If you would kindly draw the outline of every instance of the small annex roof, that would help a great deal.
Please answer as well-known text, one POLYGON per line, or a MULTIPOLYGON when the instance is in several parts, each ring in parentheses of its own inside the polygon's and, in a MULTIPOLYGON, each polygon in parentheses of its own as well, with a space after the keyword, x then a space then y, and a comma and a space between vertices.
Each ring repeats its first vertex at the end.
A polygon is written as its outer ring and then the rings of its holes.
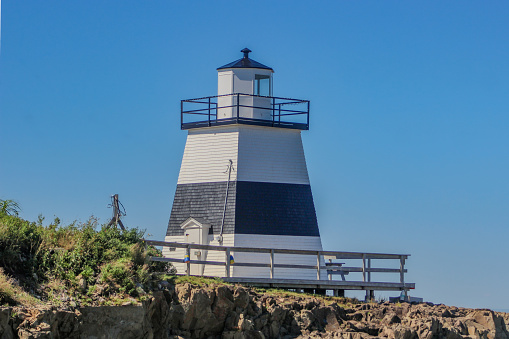
POLYGON ((196 225, 197 225, 202 228, 208 228, 211 226, 209 222, 206 219, 197 217, 192 217, 192 216, 187 219, 180 225, 182 229, 196 225))
POLYGON ((244 53, 244 57, 240 59, 233 62, 227 64, 216 69, 219 70, 233 68, 250 68, 265 69, 273 71, 273 69, 254 60, 249 58, 248 54, 252 51, 247 48, 245 48, 240 52, 244 53))

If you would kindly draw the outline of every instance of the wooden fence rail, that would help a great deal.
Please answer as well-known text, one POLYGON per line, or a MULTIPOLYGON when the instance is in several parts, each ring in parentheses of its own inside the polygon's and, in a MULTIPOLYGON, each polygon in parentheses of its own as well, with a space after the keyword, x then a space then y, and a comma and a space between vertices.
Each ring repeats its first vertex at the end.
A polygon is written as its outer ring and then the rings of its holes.
POLYGON ((270 248, 259 248, 237 247, 206 245, 145 240, 148 245, 185 249, 187 259, 181 258, 153 257, 149 260, 176 263, 185 263, 187 267, 186 274, 190 275, 192 264, 220 266, 225 266, 224 280, 233 282, 242 281, 264 285, 279 286, 283 284, 294 286, 321 286, 331 290, 346 289, 363 289, 367 291, 366 298, 373 296, 373 290, 401 290, 406 294, 409 289, 415 288, 415 283, 405 283, 404 275, 407 271, 404 266, 409 254, 397 254, 375 253, 332 251, 320 251, 270 248), (291 279, 276 279, 273 271, 277 268, 316 270, 318 280, 295 281, 291 279), (240 267, 256 267, 269 268, 270 279, 231 277, 231 266, 240 267), (316 256, 316 265, 289 264, 275 263, 275 254, 284 254, 316 256), (269 254, 269 262, 257 263, 237 262, 231 263, 230 256, 234 252, 263 253, 269 254), (197 250, 218 251, 224 252, 224 261, 191 260, 191 249, 197 250), (371 273, 399 273, 399 283, 371 282, 371 273), (395 260, 399 261, 399 268, 386 268, 372 267, 372 259, 395 260), (362 266, 356 267, 343 266, 343 263, 336 263, 332 260, 341 260, 358 259, 362 260, 362 266), (362 281, 346 281, 345 276, 352 272, 362 273, 362 281), (328 280, 320 279, 321 270, 327 271, 328 280), (341 275, 342 281, 333 281, 333 275, 341 275), (323 267, 321 259, 328 260, 323 267))

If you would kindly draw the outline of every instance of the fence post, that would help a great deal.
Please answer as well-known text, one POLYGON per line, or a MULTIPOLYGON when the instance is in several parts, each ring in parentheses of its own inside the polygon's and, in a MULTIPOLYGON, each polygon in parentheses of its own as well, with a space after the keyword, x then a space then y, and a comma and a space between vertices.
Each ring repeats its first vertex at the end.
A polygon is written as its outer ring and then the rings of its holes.
POLYGON ((366 260, 364 252, 362 255, 362 268, 363 282, 367 281, 366 280, 366 260))
POLYGON ((273 279, 274 277, 274 249, 271 249, 270 256, 270 278, 273 279))
MULTIPOLYGON (((367 274, 367 281, 370 282, 371 282, 371 258, 368 258, 367 261, 367 269, 368 267, 367 274)), ((373 290, 367 290, 367 299, 368 301, 372 299, 373 299, 373 290)))
POLYGON ((320 256, 321 252, 319 250, 317 253, 317 280, 320 280, 320 256))
POLYGON ((404 286, 405 282, 404 277, 404 270, 405 258, 404 256, 400 256, 400 283, 403 284, 405 301, 407 298, 407 290, 404 286))
POLYGON ((187 271, 186 275, 189 276, 190 274, 191 267, 190 258, 190 245, 187 245, 186 250, 186 255, 189 260, 187 262, 187 271))
POLYGON ((225 256, 226 270, 226 277, 230 278, 230 265, 231 267, 230 260, 230 248, 227 248, 225 252, 225 256))

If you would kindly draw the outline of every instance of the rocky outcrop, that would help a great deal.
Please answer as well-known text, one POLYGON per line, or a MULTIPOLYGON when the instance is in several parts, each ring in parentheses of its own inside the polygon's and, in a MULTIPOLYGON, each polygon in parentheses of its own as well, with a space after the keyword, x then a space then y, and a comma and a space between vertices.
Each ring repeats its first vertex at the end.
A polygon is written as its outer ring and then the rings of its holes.
POLYGON ((155 291, 150 299, 138 305, 87 307, 63 310, 52 308, 0 308, 0 338, 178 338, 216 338, 235 339, 268 338, 337 338, 350 339, 373 338, 409 339, 418 338, 458 338, 509 339, 509 314, 495 312, 488 310, 477 310, 428 304, 359 304, 341 305, 331 300, 314 298, 310 296, 266 294, 239 286, 220 285, 212 287, 200 288, 186 284, 175 286, 168 286, 163 290, 155 291))

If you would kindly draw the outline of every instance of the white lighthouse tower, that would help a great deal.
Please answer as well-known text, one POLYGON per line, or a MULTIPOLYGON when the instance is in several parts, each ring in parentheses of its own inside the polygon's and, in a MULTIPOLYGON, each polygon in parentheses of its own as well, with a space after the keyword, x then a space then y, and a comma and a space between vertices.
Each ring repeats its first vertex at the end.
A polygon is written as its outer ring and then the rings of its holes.
MULTIPOLYGON (((213 245, 313 250, 322 250, 320 237, 301 138, 301 130, 309 130, 309 101, 273 97, 273 69, 249 58, 250 49, 242 49, 243 58, 218 68, 218 96, 185 100, 181 101, 181 128, 188 131, 186 143, 165 241, 213 245)), ((316 270, 276 268, 275 278, 316 279, 316 270)), ((232 265, 231 276, 242 277, 269 277, 269 268, 236 267, 232 265)), ((277 263, 316 265, 316 256, 275 254, 277 263)), ((224 276, 224 268, 219 266, 204 266, 191 264, 191 274, 200 274, 208 276, 224 276)), ((201 251, 192 251, 191 260, 224 261, 224 252, 201 251)), ((234 254, 234 262, 268 262, 268 257, 239 252, 234 254)), ((184 251, 180 249, 165 249, 164 256, 184 257, 184 251)), ((184 273, 186 266, 182 264, 174 264, 180 273, 184 273)))

